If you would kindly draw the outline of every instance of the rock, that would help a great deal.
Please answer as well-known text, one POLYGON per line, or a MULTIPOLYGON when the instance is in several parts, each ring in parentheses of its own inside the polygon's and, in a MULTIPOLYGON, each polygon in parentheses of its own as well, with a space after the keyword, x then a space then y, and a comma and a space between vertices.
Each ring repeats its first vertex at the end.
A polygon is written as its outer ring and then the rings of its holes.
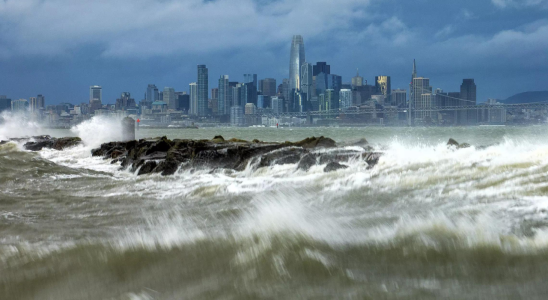
POLYGON ((299 170, 307 171, 313 166, 316 164, 316 158, 313 154, 309 153, 310 154, 307 154, 300 160, 298 165, 297 168, 299 170))
POLYGON ((221 143, 225 142, 225 140, 222 136, 218 135, 219 136, 215 136, 211 141, 211 142, 216 143, 221 143))
POLYGON ((53 148, 54 142, 53 140, 41 140, 39 141, 33 142, 29 142, 25 143, 23 147, 27 150, 34 151, 39 151, 43 149, 44 148, 53 148))
POLYGON ((460 144, 455 140, 451 138, 450 138, 447 144, 448 147, 454 146, 458 149, 462 149, 471 147, 471 145, 467 143, 464 143, 460 144))
POLYGON ((156 161, 149 161, 145 163, 144 164, 139 170, 138 175, 148 174, 152 172, 157 166, 157 165, 156 161))
POLYGON ((335 171, 340 169, 344 169, 348 168, 348 166, 340 164, 336 162, 329 162, 324 169, 324 172, 330 172, 335 171))
POLYGON ((297 142, 294 143, 294 145, 300 146, 307 149, 312 148, 320 147, 327 148, 331 148, 336 147, 336 144, 334 140, 322 136, 317 138, 315 137, 307 138, 301 141, 297 142))
POLYGON ((38 136, 32 137, 33 141, 29 141, 24 144, 24 149, 32 151, 39 151, 44 148, 48 148, 57 150, 61 150, 81 144, 82 140, 78 137, 52 138, 46 135, 47 136, 38 136))
MULTIPOLYGON (((170 140, 165 137, 152 139, 144 139, 125 142, 114 142, 102 144, 100 148, 92 150, 92 156, 100 156, 119 162, 122 169, 127 168, 134 172, 139 169, 138 175, 153 173, 160 173, 164 175, 174 174, 180 168, 187 169, 208 168, 241 171, 250 166, 254 167, 265 167, 281 164, 297 164, 298 169, 307 171, 320 160, 327 162, 346 162, 352 159, 361 159, 362 151, 338 149, 340 150, 318 151, 313 149, 337 147, 332 139, 321 137, 308 138, 298 142, 274 143, 268 143, 257 141, 250 142, 238 139, 224 140, 223 136, 216 136, 211 140, 170 140)), ((370 164, 375 164, 375 157, 363 157, 370 164)))
POLYGON ((82 142, 81 138, 77 137, 64 137, 66 138, 62 138, 56 139, 53 145, 53 149, 59 150, 63 150, 67 148, 73 147, 81 144, 82 142))
POLYGON ((459 145, 459 143, 455 140, 452 138, 451 137, 447 143, 447 146, 453 146, 458 147, 459 145))
POLYGON ((380 158, 382 155, 382 153, 376 152, 367 152, 362 155, 363 159, 365 160, 368 165, 369 170, 370 169, 374 167, 378 162, 380 158))

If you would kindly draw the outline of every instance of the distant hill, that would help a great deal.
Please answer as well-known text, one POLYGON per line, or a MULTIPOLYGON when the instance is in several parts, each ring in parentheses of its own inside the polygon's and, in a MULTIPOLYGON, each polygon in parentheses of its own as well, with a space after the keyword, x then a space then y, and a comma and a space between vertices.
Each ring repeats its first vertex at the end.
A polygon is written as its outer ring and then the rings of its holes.
POLYGON ((503 100, 499 101, 506 104, 519 104, 523 103, 542 102, 548 102, 548 91, 531 91, 529 92, 520 93, 503 100))

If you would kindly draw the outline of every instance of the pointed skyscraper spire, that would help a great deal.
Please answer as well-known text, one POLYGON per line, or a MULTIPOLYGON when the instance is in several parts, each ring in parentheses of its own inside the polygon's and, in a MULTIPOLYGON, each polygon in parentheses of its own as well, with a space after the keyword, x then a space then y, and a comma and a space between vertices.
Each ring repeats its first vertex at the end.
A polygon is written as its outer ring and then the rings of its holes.
POLYGON ((413 70, 411 84, 413 80, 413 79, 417 77, 417 75, 416 62, 414 58, 413 65, 413 70))

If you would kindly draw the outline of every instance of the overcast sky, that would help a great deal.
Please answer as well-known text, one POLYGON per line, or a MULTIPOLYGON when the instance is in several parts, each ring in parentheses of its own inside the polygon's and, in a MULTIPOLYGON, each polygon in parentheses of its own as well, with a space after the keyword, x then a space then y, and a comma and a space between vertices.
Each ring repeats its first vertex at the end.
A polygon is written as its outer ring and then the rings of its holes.
POLYGON ((45 94, 47 104, 89 102, 89 85, 102 85, 104 102, 112 104, 121 92, 128 91, 139 101, 143 98, 147 84, 154 83, 161 89, 168 86, 178 91, 188 91, 188 84, 197 80, 196 64, 206 64, 209 69, 209 88, 216 87, 220 75, 229 74, 231 81, 243 81, 243 73, 257 73, 259 78, 274 77, 278 82, 288 77, 290 44, 293 34, 301 34, 305 40, 306 60, 310 62, 327 61, 333 73, 343 76, 343 82, 349 82, 358 67, 360 74, 372 84, 376 75, 391 75, 393 88, 408 88, 412 69, 412 61, 416 57, 419 76, 429 77, 432 86, 447 91, 458 91, 463 78, 475 78, 478 90, 478 103, 490 98, 504 99, 521 91, 548 90, 548 0, 460 0, 456 1, 420 0, 178 0, 0 0, 0 94, 15 99, 45 94))

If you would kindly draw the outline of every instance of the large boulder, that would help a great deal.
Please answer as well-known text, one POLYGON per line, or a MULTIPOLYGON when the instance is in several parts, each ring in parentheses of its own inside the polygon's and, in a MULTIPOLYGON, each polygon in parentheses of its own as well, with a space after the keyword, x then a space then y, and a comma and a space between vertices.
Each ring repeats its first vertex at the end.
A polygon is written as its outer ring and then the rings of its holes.
POLYGON ((340 164, 337 162, 329 162, 324 169, 324 172, 330 172, 335 171, 340 169, 344 169, 348 168, 348 166, 341 164, 340 164))

